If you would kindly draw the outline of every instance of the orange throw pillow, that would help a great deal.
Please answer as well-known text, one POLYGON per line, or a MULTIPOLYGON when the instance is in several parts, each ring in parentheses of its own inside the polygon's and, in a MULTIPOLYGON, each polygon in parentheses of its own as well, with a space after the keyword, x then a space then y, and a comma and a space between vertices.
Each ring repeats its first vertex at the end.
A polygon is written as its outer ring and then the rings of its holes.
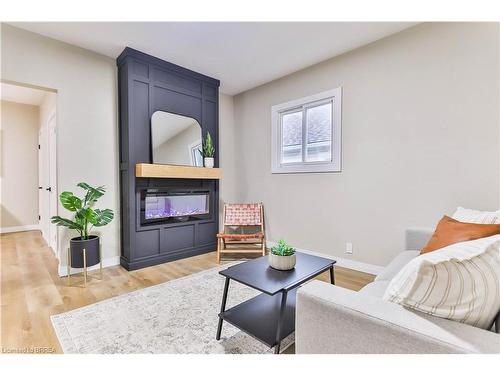
POLYGON ((425 247, 421 250, 420 254, 431 252, 456 243, 473 240, 500 234, 500 224, 486 224, 464 223, 451 218, 445 215, 438 224, 433 235, 425 247))

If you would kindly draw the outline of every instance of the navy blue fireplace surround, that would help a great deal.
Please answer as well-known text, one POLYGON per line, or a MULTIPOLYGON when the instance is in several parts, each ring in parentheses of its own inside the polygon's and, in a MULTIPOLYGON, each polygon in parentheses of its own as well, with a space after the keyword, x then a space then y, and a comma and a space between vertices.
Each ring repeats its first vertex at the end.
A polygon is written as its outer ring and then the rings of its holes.
MULTIPOLYGON (((218 227, 219 191, 218 180, 141 178, 135 178, 135 167, 137 163, 152 163, 150 127, 152 114, 156 111, 163 111, 191 117, 195 119, 201 124, 203 135, 210 131, 218 151, 218 99, 219 81, 127 47, 117 59, 119 79, 120 149, 121 229, 121 265, 129 271, 182 258, 193 256, 215 250, 218 227), (141 200, 147 191, 160 191, 175 195, 181 192, 208 192, 208 214, 194 216, 187 221, 169 220, 164 222, 141 220, 141 200)), ((215 152, 215 166, 218 167, 218 152, 215 152)))

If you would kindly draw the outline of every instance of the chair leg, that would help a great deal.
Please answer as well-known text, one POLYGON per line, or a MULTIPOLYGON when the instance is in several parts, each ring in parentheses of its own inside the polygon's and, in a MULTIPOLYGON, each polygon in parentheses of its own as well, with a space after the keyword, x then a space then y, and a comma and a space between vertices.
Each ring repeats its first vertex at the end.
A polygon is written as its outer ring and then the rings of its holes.
POLYGON ((262 243, 262 256, 265 256, 266 254, 266 245, 265 238, 263 238, 262 243))
POLYGON ((220 264, 221 252, 220 254, 221 249, 220 242, 221 244, 221 239, 219 238, 217 238, 217 263, 220 264))

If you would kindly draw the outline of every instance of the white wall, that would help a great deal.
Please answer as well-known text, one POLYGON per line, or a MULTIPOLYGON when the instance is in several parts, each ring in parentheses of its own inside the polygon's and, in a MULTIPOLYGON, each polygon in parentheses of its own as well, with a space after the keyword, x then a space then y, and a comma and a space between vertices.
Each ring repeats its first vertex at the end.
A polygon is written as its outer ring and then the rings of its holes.
POLYGON ((53 93, 47 93, 44 97, 42 102, 39 107, 40 119, 40 127, 46 126, 49 120, 50 120, 50 116, 56 111, 57 99, 57 95, 53 93))
POLYGON ((1 140, 0 171, 1 190, 0 203, 0 226, 2 231, 15 230, 38 225, 38 144, 39 110, 38 106, 16 103, 1 100, 1 119, 0 136, 1 140))
POLYGON ((233 97, 225 94, 219 94, 219 150, 215 151, 219 153, 219 165, 222 170, 223 175, 220 181, 220 212, 222 216, 222 208, 224 203, 232 203, 237 202, 238 198, 236 187, 237 154, 234 116, 233 97))
MULTIPOLYGON (((85 50, 7 25, 2 24, 1 36, 2 66, 1 77, 5 80, 44 87, 57 90, 57 118, 58 136, 57 140, 58 162, 58 191, 78 191, 76 184, 82 181, 95 185, 106 185, 107 193, 98 203, 98 207, 114 209, 115 219, 111 224, 100 229, 102 237, 103 257, 106 263, 117 260, 120 253, 119 240, 119 187, 117 93, 117 68, 114 60, 85 50)), ((72 231, 60 230, 59 245, 62 256, 62 264, 66 263, 65 257, 69 239, 76 234, 72 231)), ((70 216, 61 208, 58 213, 70 216)))
POLYGON ((238 95, 234 99, 235 146, 230 150, 235 154, 237 199, 243 201, 263 201, 266 208, 267 229, 271 239, 284 238, 297 247, 377 265, 385 265, 404 246, 404 228, 411 226, 433 226, 444 213, 451 214, 457 205, 482 209, 497 209, 499 204, 499 66, 498 59, 499 39, 498 24, 488 23, 422 24, 343 55, 238 95), (343 86, 343 169, 341 173, 277 175, 270 174, 271 106, 334 88, 343 86), (346 241, 354 243, 354 254, 350 256, 344 253, 346 241))

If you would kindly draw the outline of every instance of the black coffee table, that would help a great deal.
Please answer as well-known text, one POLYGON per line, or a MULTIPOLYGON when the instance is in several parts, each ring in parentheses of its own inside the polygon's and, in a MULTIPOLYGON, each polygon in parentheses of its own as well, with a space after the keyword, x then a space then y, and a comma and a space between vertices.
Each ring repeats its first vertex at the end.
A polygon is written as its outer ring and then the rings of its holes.
POLYGON ((220 339, 223 321, 227 322, 243 331, 270 347, 275 347, 274 353, 279 353, 281 341, 295 330, 295 313, 296 291, 299 286, 329 269, 331 282, 334 285, 334 268, 335 260, 305 254, 296 252, 297 263, 294 269, 290 271, 280 271, 269 267, 267 255, 262 257, 232 266, 218 273, 226 277, 217 331, 216 340, 220 339), (225 307, 227 299, 229 284, 231 279, 262 292, 262 294, 241 303, 226 311, 225 307))

